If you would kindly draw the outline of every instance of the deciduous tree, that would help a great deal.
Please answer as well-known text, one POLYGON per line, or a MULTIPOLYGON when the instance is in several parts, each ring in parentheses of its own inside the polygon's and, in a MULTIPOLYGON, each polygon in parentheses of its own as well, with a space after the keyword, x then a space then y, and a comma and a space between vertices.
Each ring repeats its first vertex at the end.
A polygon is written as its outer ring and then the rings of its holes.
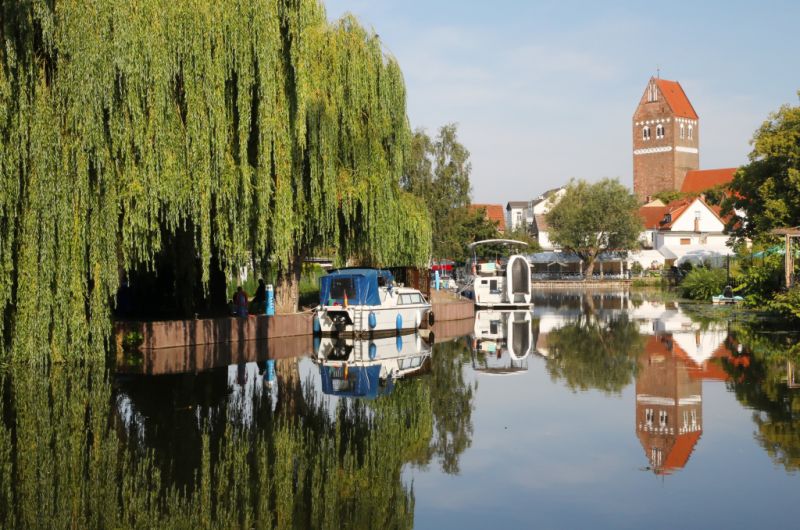
POLYGON ((637 213, 638 203, 637 197, 616 180, 605 179, 593 184, 582 181, 571 181, 561 199, 547 214, 547 221, 551 228, 550 239, 565 250, 575 252, 585 263, 584 271, 587 276, 592 275, 596 260, 600 253, 607 250, 620 250, 624 251, 636 248, 638 237, 642 230, 642 222, 637 213))

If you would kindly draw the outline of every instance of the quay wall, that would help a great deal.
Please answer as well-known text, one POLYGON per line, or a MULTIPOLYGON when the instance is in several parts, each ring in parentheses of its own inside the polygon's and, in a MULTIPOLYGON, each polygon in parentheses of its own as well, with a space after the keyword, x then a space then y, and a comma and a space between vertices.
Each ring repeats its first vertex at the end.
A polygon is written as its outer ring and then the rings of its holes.
MULTIPOLYGON (((268 317, 264 315, 252 315, 247 318, 231 317, 199 319, 141 322, 128 321, 115 323, 115 334, 118 353, 122 350, 123 337, 132 332, 139 332, 144 339, 139 349, 152 350, 169 348, 183 350, 187 347, 203 345, 225 345, 224 350, 231 350, 229 343, 242 343, 250 341, 269 341, 291 337, 311 337, 313 333, 313 312, 285 314, 268 317)), ((474 317, 474 304, 470 301, 460 301, 434 302, 432 306, 436 322, 458 321, 474 317)), ((203 355, 215 356, 215 348, 207 348, 203 355)))

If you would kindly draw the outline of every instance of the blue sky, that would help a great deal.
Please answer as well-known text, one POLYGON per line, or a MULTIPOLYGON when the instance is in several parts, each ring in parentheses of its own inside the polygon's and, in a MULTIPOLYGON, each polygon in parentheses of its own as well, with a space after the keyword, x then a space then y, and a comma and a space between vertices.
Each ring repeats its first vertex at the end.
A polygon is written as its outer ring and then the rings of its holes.
POLYGON ((614 176, 630 187, 632 180, 631 116, 649 78, 660 66, 662 78, 680 81, 700 117, 701 168, 729 167, 746 163, 751 135, 769 113, 785 103, 797 104, 800 85, 800 1, 594 2, 549 1, 323 0, 332 20, 349 11, 378 33, 386 49, 398 59, 405 76, 408 93, 408 112, 412 127, 424 127, 431 134, 443 123, 458 122, 460 138, 471 153, 473 201, 502 203, 529 199, 572 178, 597 179, 614 176))

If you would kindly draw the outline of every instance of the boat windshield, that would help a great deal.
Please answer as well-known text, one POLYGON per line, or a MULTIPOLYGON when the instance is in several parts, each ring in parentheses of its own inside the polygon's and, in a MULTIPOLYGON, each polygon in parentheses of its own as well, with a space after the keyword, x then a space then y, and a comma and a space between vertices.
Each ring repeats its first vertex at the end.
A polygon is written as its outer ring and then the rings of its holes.
POLYGON ((339 300, 343 300, 346 294, 349 300, 355 301, 356 297, 356 289, 352 277, 340 277, 338 278, 333 278, 331 283, 330 294, 330 298, 339 300))

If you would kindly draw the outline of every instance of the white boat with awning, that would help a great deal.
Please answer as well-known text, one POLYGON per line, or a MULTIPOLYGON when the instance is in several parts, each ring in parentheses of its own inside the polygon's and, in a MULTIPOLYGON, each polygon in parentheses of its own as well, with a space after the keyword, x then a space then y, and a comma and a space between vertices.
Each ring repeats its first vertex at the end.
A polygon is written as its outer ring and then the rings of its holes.
POLYGON ((401 286, 395 284, 393 275, 388 270, 368 268, 344 268, 335 270, 320 278, 320 303, 315 312, 314 323, 314 332, 322 335, 367 336, 410 332, 433 324, 433 315, 430 304, 419 290, 401 286))
POLYGON ((512 307, 529 306, 531 302, 531 275, 530 264, 525 256, 504 251, 516 246, 527 247, 527 243, 509 239, 493 239, 479 241, 468 245, 473 256, 467 261, 465 274, 467 284, 461 293, 473 299, 478 307, 512 307))

